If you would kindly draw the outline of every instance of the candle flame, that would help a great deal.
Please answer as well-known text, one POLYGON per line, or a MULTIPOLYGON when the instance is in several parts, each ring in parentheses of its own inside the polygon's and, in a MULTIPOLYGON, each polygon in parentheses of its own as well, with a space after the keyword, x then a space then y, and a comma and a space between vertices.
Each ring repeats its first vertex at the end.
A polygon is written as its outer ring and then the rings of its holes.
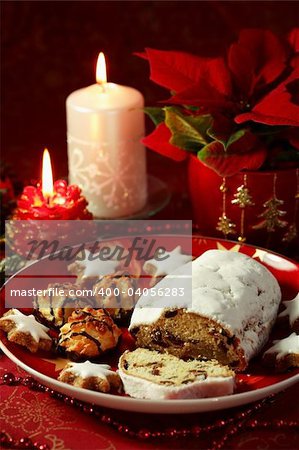
POLYGON ((53 195, 53 178, 51 162, 50 155, 48 149, 44 149, 43 155, 42 172, 42 192, 44 197, 49 197, 53 195))
POLYGON ((98 56, 97 64, 96 69, 96 80, 98 84, 103 84, 107 83, 107 77, 106 66, 105 57, 103 52, 100 52, 98 56))

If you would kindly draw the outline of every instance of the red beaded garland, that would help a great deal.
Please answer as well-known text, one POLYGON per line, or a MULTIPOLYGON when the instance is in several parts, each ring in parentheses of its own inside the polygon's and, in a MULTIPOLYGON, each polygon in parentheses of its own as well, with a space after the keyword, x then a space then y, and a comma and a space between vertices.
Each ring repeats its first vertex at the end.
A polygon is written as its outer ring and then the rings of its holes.
POLYGON ((14 439, 10 437, 7 433, 1 431, 0 436, 0 441, 2 448, 17 449, 39 450, 50 450, 50 447, 46 444, 41 444, 38 442, 33 442, 30 438, 26 437, 25 437, 18 439, 14 439))
MULTIPOLYGON (((53 397, 64 401, 66 404, 77 407, 86 413, 98 417, 103 424, 111 426, 119 432, 132 438, 137 438, 142 440, 187 437, 198 437, 202 434, 226 428, 225 432, 219 440, 212 443, 210 450, 221 450, 229 439, 236 434, 242 429, 251 430, 258 428, 271 429, 284 429, 299 430, 299 421, 287 421, 283 420, 263 421, 258 421, 255 419, 249 419, 250 416, 262 408, 263 406, 271 404, 274 400, 272 396, 247 408, 247 410, 237 413, 236 415, 225 420, 218 420, 211 424, 204 426, 194 425, 189 428, 167 428, 164 430, 152 431, 148 429, 142 428, 136 430, 114 419, 106 413, 102 413, 100 408, 95 405, 89 405, 72 398, 56 392, 49 388, 39 383, 31 377, 16 377, 11 373, 5 373, 0 380, 0 384, 5 385, 22 385, 34 390, 38 390, 46 393, 53 397)), ((0 435, 0 444, 5 448, 10 448, 48 450, 49 448, 47 444, 41 444, 34 442, 28 437, 24 437, 14 440, 6 433, 2 432, 0 435)))

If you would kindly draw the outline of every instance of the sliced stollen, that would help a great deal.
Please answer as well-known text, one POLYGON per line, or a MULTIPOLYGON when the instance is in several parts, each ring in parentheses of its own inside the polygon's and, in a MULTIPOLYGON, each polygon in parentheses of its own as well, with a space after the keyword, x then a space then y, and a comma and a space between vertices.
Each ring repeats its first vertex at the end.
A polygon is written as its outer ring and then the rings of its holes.
POLYGON ((119 361, 119 368, 118 373, 123 383, 125 392, 132 397, 150 399, 188 399, 195 398, 214 397, 232 394, 234 390, 234 372, 226 366, 222 366, 216 360, 198 360, 184 361, 172 355, 166 354, 162 354, 156 351, 139 348, 131 352, 127 350, 121 357, 119 361))
MULTIPOLYGON (((209 250, 192 262, 192 304, 182 307, 164 307, 163 298, 154 298, 142 296, 139 300, 134 310, 129 329, 136 339, 137 346, 169 353, 184 359, 193 358, 204 356, 210 359, 217 359, 220 363, 230 365, 234 370, 241 371, 245 369, 250 359, 258 353, 268 339, 271 328, 275 321, 279 304, 281 299, 281 292, 278 282, 267 268, 255 260, 246 255, 231 251, 209 250)), ((168 277, 166 277, 154 287, 158 289, 163 283, 163 287, 167 286, 168 277)), ((185 296, 191 295, 189 290, 185 296)))

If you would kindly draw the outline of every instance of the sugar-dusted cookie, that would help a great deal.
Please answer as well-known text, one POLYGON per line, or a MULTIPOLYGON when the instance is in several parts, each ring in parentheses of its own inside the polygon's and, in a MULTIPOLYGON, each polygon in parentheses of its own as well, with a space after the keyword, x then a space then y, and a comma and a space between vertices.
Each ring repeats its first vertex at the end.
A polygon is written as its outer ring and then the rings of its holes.
POLYGON ((279 371, 283 371, 288 369, 292 367, 299 367, 299 336, 294 332, 289 336, 281 340, 277 340, 273 342, 274 345, 267 350, 263 355, 263 361, 266 365, 274 368, 279 371))
POLYGON ((192 256, 190 255, 183 254, 181 250, 181 246, 177 246, 176 248, 169 252, 165 252, 163 255, 163 260, 152 259, 145 262, 143 266, 143 271, 153 277, 151 284, 155 284, 160 278, 170 274, 176 269, 181 266, 192 260, 192 256))
POLYGON ((288 317, 290 328, 294 331, 299 334, 299 292, 296 297, 293 299, 289 301, 282 302, 282 303, 285 307, 285 309, 279 314, 278 318, 288 317))
POLYGON ((76 284, 90 287, 93 284, 99 279, 107 275, 113 275, 116 271, 117 267, 120 265, 120 261, 113 259, 102 260, 104 258, 100 258, 99 254, 92 254, 89 250, 85 250, 85 255, 83 259, 76 261, 68 266, 69 272, 77 276, 76 284))
POLYGON ((16 309, 12 309, 7 311, 0 320, 0 328, 7 333, 8 340, 23 346, 29 349, 33 353, 37 352, 37 350, 50 350, 52 346, 52 339, 47 333, 50 329, 36 321, 35 317, 32 315, 25 315, 16 309))
POLYGON ((74 360, 84 360, 97 358, 105 352, 117 346, 121 331, 114 322, 109 313, 102 309, 94 309, 87 307, 87 308, 75 310, 68 319, 68 321, 60 330, 58 345, 58 350, 64 352, 74 360))
POLYGON ((97 364, 86 361, 82 363, 69 362, 66 366, 60 373, 58 379, 59 380, 77 387, 103 392, 109 392, 113 388, 120 390, 122 386, 122 383, 119 376, 116 372, 112 371, 110 366, 106 364, 97 364))
POLYGON ((94 306, 94 299, 90 298, 79 297, 75 296, 77 292, 82 291, 79 286, 69 283, 53 283, 48 285, 47 289, 43 291, 41 295, 37 296, 34 300, 34 313, 40 322, 45 323, 48 327, 59 328, 66 323, 68 318, 75 309, 90 306, 94 306))

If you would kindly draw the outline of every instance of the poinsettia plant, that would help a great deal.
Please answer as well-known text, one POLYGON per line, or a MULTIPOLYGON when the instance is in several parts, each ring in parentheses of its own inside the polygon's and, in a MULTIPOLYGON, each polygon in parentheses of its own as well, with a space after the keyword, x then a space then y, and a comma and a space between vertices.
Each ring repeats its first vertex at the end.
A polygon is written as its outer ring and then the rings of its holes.
POLYGON ((230 176, 242 170, 268 170, 290 165, 299 165, 299 29, 293 30, 283 42, 269 30, 245 29, 240 32, 238 40, 230 45, 226 55, 212 58, 199 57, 187 53, 172 51, 163 51, 147 48, 143 54, 137 54, 149 61, 151 80, 171 91, 171 96, 163 102, 163 106, 146 108, 147 113, 155 123, 156 129, 142 141, 147 147, 180 162, 191 153, 195 154, 202 162, 222 176, 230 176))

